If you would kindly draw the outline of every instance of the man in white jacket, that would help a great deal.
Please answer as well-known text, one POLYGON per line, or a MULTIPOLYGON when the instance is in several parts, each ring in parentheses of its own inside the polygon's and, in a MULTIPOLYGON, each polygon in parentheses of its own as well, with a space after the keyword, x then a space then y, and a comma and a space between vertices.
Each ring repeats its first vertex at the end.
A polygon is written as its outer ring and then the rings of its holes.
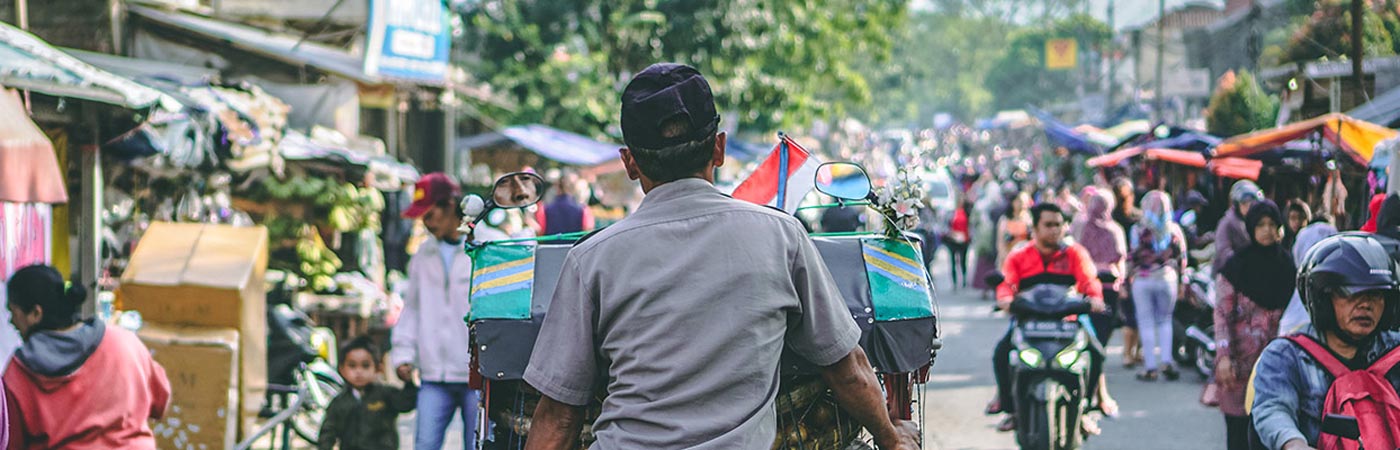
POLYGON ((417 417, 414 444, 416 450, 438 450, 442 448, 445 432, 454 415, 460 411, 463 424, 463 440, 466 449, 473 449, 479 394, 468 385, 470 373, 469 328, 463 319, 468 315, 471 262, 462 251, 462 234, 457 230, 463 215, 459 207, 460 189, 455 181, 442 172, 424 175, 415 186, 413 202, 403 215, 408 218, 420 218, 434 239, 424 243, 410 260, 404 309, 393 331, 391 361, 400 379, 410 381, 416 368, 419 372, 421 387, 417 400, 417 417))

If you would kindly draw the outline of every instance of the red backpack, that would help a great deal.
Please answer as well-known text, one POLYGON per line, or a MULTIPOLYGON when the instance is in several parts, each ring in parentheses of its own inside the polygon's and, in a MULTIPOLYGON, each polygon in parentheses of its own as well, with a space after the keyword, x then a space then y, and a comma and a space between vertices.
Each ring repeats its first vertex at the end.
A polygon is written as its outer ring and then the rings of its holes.
MULTIPOLYGON (((1400 399, 1393 386, 1385 377, 1400 361, 1400 348, 1392 349, 1366 369, 1353 371, 1343 364, 1327 349, 1310 336, 1295 334, 1286 338, 1298 345, 1335 378, 1328 390, 1320 416, 1324 417, 1328 414, 1341 414, 1356 418, 1361 432, 1361 441, 1368 449, 1400 449, 1400 399)), ((1318 441, 1317 450, 1355 450, 1360 448, 1359 442, 1322 433, 1318 441)))

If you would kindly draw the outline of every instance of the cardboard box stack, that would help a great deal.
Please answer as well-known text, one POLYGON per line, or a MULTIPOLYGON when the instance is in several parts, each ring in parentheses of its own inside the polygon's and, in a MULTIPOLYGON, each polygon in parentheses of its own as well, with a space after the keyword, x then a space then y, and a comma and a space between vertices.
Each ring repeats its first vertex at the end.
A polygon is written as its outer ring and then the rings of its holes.
POLYGON ((230 436, 209 430, 226 430, 233 421, 233 441, 252 431, 266 391, 266 313, 264 279, 269 252, 266 228, 199 224, 153 223, 139 242, 122 277, 118 293, 121 309, 139 311, 145 324, 140 335, 166 369, 172 384, 172 413, 158 426, 159 447, 181 449, 226 448, 230 436), (214 405, 229 401, 221 418, 214 405), (230 399, 223 392, 237 393, 230 399), (190 433, 191 425, 200 433, 190 433))

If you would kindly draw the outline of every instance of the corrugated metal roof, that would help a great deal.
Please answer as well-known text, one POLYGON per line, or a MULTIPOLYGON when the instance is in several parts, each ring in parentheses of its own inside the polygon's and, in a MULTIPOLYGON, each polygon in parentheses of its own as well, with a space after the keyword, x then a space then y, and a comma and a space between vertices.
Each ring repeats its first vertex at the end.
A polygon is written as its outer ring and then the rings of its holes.
POLYGON ((29 90, 49 95, 90 100, 136 109, 149 107, 167 98, 158 91, 94 67, 51 46, 46 42, 7 23, 0 22, 0 84, 8 87, 29 90))
POLYGON ((269 31, 254 27, 222 21, 185 12, 167 11, 128 3, 128 12, 160 25, 180 30, 201 38, 226 43, 232 47, 256 53, 290 65, 310 67, 366 84, 379 84, 387 82, 384 78, 364 73, 362 58, 339 48, 304 40, 299 36, 269 31))

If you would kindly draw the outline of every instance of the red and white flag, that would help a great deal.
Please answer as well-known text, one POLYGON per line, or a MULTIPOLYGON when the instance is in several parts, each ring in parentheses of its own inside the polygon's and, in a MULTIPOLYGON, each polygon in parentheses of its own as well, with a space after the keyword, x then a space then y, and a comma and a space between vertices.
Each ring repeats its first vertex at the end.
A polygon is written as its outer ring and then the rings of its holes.
POLYGON ((815 176, 821 161, 786 135, 780 135, 780 142, 755 171, 736 188, 732 197, 781 209, 791 214, 795 213, 802 200, 815 186, 815 176))

